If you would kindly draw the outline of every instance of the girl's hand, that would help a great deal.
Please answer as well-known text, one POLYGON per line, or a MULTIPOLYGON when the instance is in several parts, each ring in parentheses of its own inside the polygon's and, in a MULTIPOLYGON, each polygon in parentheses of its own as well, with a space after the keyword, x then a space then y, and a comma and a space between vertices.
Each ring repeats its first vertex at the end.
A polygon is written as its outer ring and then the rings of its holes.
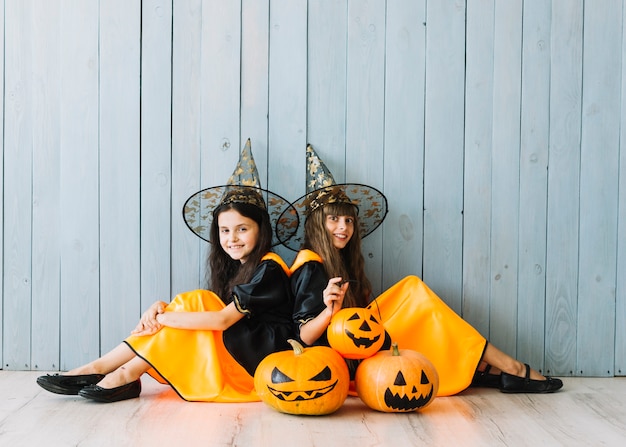
POLYGON ((341 277, 330 278, 327 287, 323 291, 323 299, 324 303, 330 311, 331 317, 342 308, 345 293, 349 286, 348 282, 338 285, 343 282, 341 277))
POLYGON ((143 314, 139 322, 131 334, 136 335, 151 335, 160 330, 162 326, 157 319, 157 316, 163 314, 167 305, 168 304, 162 301, 157 301, 143 314))

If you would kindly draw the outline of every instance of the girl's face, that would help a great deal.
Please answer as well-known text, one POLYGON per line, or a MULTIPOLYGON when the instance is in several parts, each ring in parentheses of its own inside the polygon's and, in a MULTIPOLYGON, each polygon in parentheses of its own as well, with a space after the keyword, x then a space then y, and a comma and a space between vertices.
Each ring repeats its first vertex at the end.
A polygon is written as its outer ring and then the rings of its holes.
POLYGON ((247 259, 257 245, 259 234, 259 226, 254 220, 244 216, 233 209, 221 212, 218 216, 218 227, 220 243, 223 250, 234 260, 239 260, 241 263, 245 263, 247 259))
POLYGON ((354 233, 354 218, 350 216, 343 216, 328 214, 326 217, 325 222, 326 228, 333 242, 334 247, 338 249, 343 249, 347 245, 354 233))

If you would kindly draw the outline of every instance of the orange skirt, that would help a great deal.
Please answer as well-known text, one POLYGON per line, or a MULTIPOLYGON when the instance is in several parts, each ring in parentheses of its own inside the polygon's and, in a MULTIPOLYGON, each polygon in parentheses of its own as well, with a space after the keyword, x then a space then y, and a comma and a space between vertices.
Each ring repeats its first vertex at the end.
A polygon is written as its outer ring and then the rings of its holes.
MULTIPOLYGON (((184 399, 190 401, 238 402, 259 401, 254 388, 254 381, 244 368, 238 364, 226 349, 222 340, 222 331, 198 330, 189 330, 164 327, 155 334, 148 336, 130 336, 124 342, 140 357, 153 367, 148 373, 161 382, 167 383, 184 399)), ((196 290, 177 295, 171 303, 166 307, 166 311, 218 311, 225 307, 224 303, 212 292, 204 290, 196 290)))
POLYGON ((397 343, 400 349, 412 349, 425 355, 436 367, 439 377, 439 387, 438 396, 447 396, 455 394, 467 388, 481 359, 487 344, 486 339, 450 308, 420 279, 414 276, 408 276, 390 288, 374 300, 369 306, 375 313, 379 311, 384 326, 393 341, 397 343))

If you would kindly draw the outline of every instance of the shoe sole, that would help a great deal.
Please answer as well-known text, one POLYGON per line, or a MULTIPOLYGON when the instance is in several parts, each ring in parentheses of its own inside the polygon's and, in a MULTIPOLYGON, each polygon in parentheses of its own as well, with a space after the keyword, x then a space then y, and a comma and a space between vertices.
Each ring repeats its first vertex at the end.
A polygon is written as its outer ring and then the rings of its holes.
POLYGON ((51 392, 55 394, 66 395, 78 395, 82 388, 74 389, 70 389, 66 387, 63 387, 44 381, 37 380, 38 385, 47 391, 51 392))

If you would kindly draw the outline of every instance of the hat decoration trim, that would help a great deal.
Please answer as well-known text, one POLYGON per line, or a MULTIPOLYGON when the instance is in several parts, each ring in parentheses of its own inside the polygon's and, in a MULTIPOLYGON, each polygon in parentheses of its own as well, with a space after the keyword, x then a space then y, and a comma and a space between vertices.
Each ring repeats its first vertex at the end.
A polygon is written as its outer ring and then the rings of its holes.
POLYGON ((261 187, 257 168, 252 155, 250 139, 248 139, 240 154, 240 159, 235 169, 225 185, 216 186, 204 189, 193 194, 186 200, 182 210, 184 220, 188 228, 196 235, 206 241, 211 243, 210 237, 211 225, 214 218, 214 213, 222 206, 234 203, 241 203, 255 206, 268 212, 273 231, 272 245, 274 246, 289 240, 299 226, 299 216, 292 208, 288 200, 275 193, 261 187), (281 224, 277 225, 280 219, 281 224))
MULTIPOLYGON (((356 207, 360 233, 362 238, 374 231, 384 220, 388 212, 387 200, 383 193, 371 186, 357 183, 349 183, 337 184, 330 171, 315 151, 311 145, 307 145, 306 153, 307 165, 306 194, 291 204, 290 213, 294 210, 301 216, 307 216, 324 205, 338 203, 350 204, 356 207)), ((305 218, 301 217, 297 220, 298 229, 287 239, 281 241, 286 247, 296 251, 301 249, 304 241, 304 228, 305 218)), ((283 223, 280 218, 277 223, 277 234, 283 234, 287 230, 282 228, 283 223)), ((284 224, 293 224, 286 217, 284 224)))

